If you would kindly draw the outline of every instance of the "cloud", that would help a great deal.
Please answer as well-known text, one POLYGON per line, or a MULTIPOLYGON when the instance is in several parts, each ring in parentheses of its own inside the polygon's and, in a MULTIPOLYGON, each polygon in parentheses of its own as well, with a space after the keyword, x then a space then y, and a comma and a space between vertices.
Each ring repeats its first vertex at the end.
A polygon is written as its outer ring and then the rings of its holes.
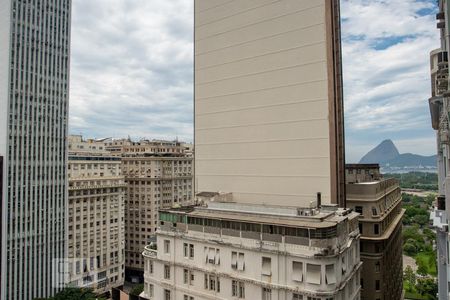
POLYGON ((193 2, 184 0, 135 0, 131 1, 119 0, 78 0, 73 2, 72 25, 72 49, 70 105, 70 131, 93 137, 111 136, 116 137, 126 136, 171 139, 177 136, 185 140, 192 140, 193 88, 193 2))
MULTIPOLYGON (((189 141, 193 138, 193 0, 75 0, 73 5, 70 118, 70 131, 92 137, 121 137, 125 136, 172 139, 176 136, 189 141)), ((373 146, 387 138, 400 141, 430 140, 434 135, 430 125, 427 101, 430 95, 429 52, 439 46, 439 34, 435 24, 436 2, 432 0, 341 0, 343 54, 347 156, 349 160, 356 161, 373 146)), ((418 151, 422 154, 432 154, 436 151, 434 143, 422 143, 420 149, 413 143, 402 142, 404 152, 418 151)))
MULTIPOLYGON (((347 159, 353 161, 360 160, 354 155, 362 155, 384 139, 401 140, 405 138, 427 140, 434 137, 429 120, 428 99, 430 95, 429 52, 433 49, 439 47, 439 32, 436 28, 435 14, 437 9, 435 1, 405 0, 343 0, 341 9, 342 17, 342 30, 344 74, 345 111, 347 143, 347 159)), ((402 143, 411 147, 404 152, 418 152, 432 154, 436 151, 434 143, 428 143, 419 149, 412 147, 413 143, 402 143)))

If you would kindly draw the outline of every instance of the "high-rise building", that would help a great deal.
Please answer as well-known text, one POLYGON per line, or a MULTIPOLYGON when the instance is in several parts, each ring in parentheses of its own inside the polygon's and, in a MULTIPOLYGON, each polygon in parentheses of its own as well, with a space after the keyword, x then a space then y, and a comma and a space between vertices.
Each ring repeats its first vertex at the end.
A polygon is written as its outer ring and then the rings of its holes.
POLYGON ((41 1, 1 0, 0 5, 0 155, 4 157, 4 166, 1 238, 1 300, 25 300, 53 295, 61 287, 60 274, 52 269, 52 265, 65 257, 66 216, 67 188, 66 162, 67 154, 66 146, 69 79, 71 0, 51 1, 41 1))
POLYGON ((113 156, 104 149, 104 143, 100 141, 88 140, 83 140, 81 136, 69 136, 69 144, 68 177, 69 178, 68 229, 67 233, 68 251, 67 257, 69 274, 67 281, 70 286, 86 287, 93 288, 96 293, 103 294, 110 292, 112 288, 123 285, 124 281, 125 244, 124 235, 124 198, 126 185, 121 170, 121 157, 113 156))
POLYGON ((392 300, 403 299, 402 234, 402 220, 404 213, 401 204, 401 192, 398 181, 393 178, 383 178, 380 174, 378 164, 349 164, 346 168, 347 185, 346 189, 347 199, 347 206, 360 214, 359 221, 359 230, 361 234, 360 243, 360 256, 363 264, 361 272, 361 299, 368 300, 375 300, 379 299, 392 300))
POLYGON ((438 173, 438 194, 436 206, 431 215, 436 232, 437 263, 438 273, 438 290, 439 300, 448 300, 450 296, 450 274, 449 267, 450 240, 448 227, 450 212, 450 138, 449 115, 450 110, 449 85, 448 51, 450 42, 449 37, 450 27, 450 2, 446 0, 438 0, 439 11, 436 16, 437 20, 437 27, 440 31, 440 48, 433 50, 430 54, 431 88, 431 97, 429 101, 432 128, 436 130, 438 173))
POLYGON ((150 243, 158 225, 158 210, 162 208, 169 208, 175 205, 185 205, 193 202, 193 159, 191 153, 178 142, 164 141, 146 141, 132 142, 128 140, 114 140, 105 142, 106 149, 115 155, 121 156, 122 162, 122 171, 126 181, 125 206, 125 263, 127 280, 133 280, 138 277, 142 278, 144 267, 142 252, 145 246, 150 243))
POLYGON ((297 0, 263 1, 195 0, 195 192, 232 192, 235 200, 241 203, 256 203, 298 206, 307 206, 318 198, 319 192, 322 203, 345 206, 345 174, 341 59, 339 0, 297 0))
POLYGON ((300 209, 296 207, 276 206, 220 202, 216 199, 203 206, 177 208, 160 211, 160 228, 157 232, 157 243, 146 247, 142 254, 145 260, 145 280, 143 298, 163 300, 184 299, 190 300, 225 299, 302 300, 312 299, 329 300, 348 300, 359 299, 360 287, 360 274, 358 214, 345 209, 328 208, 316 209, 300 209))

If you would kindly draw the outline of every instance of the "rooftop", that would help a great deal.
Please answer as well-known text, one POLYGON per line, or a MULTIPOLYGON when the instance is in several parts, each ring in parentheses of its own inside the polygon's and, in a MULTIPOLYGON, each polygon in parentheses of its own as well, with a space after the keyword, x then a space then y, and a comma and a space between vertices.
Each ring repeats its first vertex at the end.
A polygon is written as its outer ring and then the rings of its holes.
POLYGON ((270 205, 260 205, 246 204, 231 202, 210 202, 204 206, 196 206, 168 209, 159 211, 162 213, 167 213, 180 214, 189 217, 212 219, 220 221, 232 221, 294 227, 311 228, 326 228, 333 227, 347 219, 359 216, 350 210, 335 207, 309 208, 289 207, 270 205))

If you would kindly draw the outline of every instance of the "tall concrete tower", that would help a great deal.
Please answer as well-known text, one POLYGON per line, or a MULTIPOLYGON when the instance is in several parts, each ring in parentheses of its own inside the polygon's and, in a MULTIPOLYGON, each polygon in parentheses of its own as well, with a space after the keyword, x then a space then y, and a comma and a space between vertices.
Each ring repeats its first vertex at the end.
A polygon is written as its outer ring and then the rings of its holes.
POLYGON ((299 206, 307 206, 320 199, 323 204, 337 204, 345 207, 345 178, 340 29, 339 0, 250 0, 240 1, 218 0, 195 0, 195 180, 197 192, 232 192, 234 201, 245 203, 256 203, 299 206))
POLYGON ((4 156, 3 169, 3 180, 1 230, 1 270, 0 291, 2 300, 27 300, 39 297, 51 296, 60 288, 57 280, 58 270, 52 268, 53 264, 65 257, 66 176, 66 147, 69 74, 71 0, 35 0, 31 1, 19 0, 1 0, 0 5, 0 156, 4 156))

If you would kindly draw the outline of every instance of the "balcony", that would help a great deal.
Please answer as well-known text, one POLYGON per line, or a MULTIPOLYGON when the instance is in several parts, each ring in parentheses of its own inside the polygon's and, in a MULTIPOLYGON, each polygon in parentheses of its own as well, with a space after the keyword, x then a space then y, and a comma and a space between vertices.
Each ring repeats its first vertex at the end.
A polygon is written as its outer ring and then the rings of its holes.
POLYGON ((148 245, 144 247, 144 249, 143 253, 142 253, 144 257, 152 258, 156 258, 157 256, 157 250, 151 248, 151 245, 148 245))

